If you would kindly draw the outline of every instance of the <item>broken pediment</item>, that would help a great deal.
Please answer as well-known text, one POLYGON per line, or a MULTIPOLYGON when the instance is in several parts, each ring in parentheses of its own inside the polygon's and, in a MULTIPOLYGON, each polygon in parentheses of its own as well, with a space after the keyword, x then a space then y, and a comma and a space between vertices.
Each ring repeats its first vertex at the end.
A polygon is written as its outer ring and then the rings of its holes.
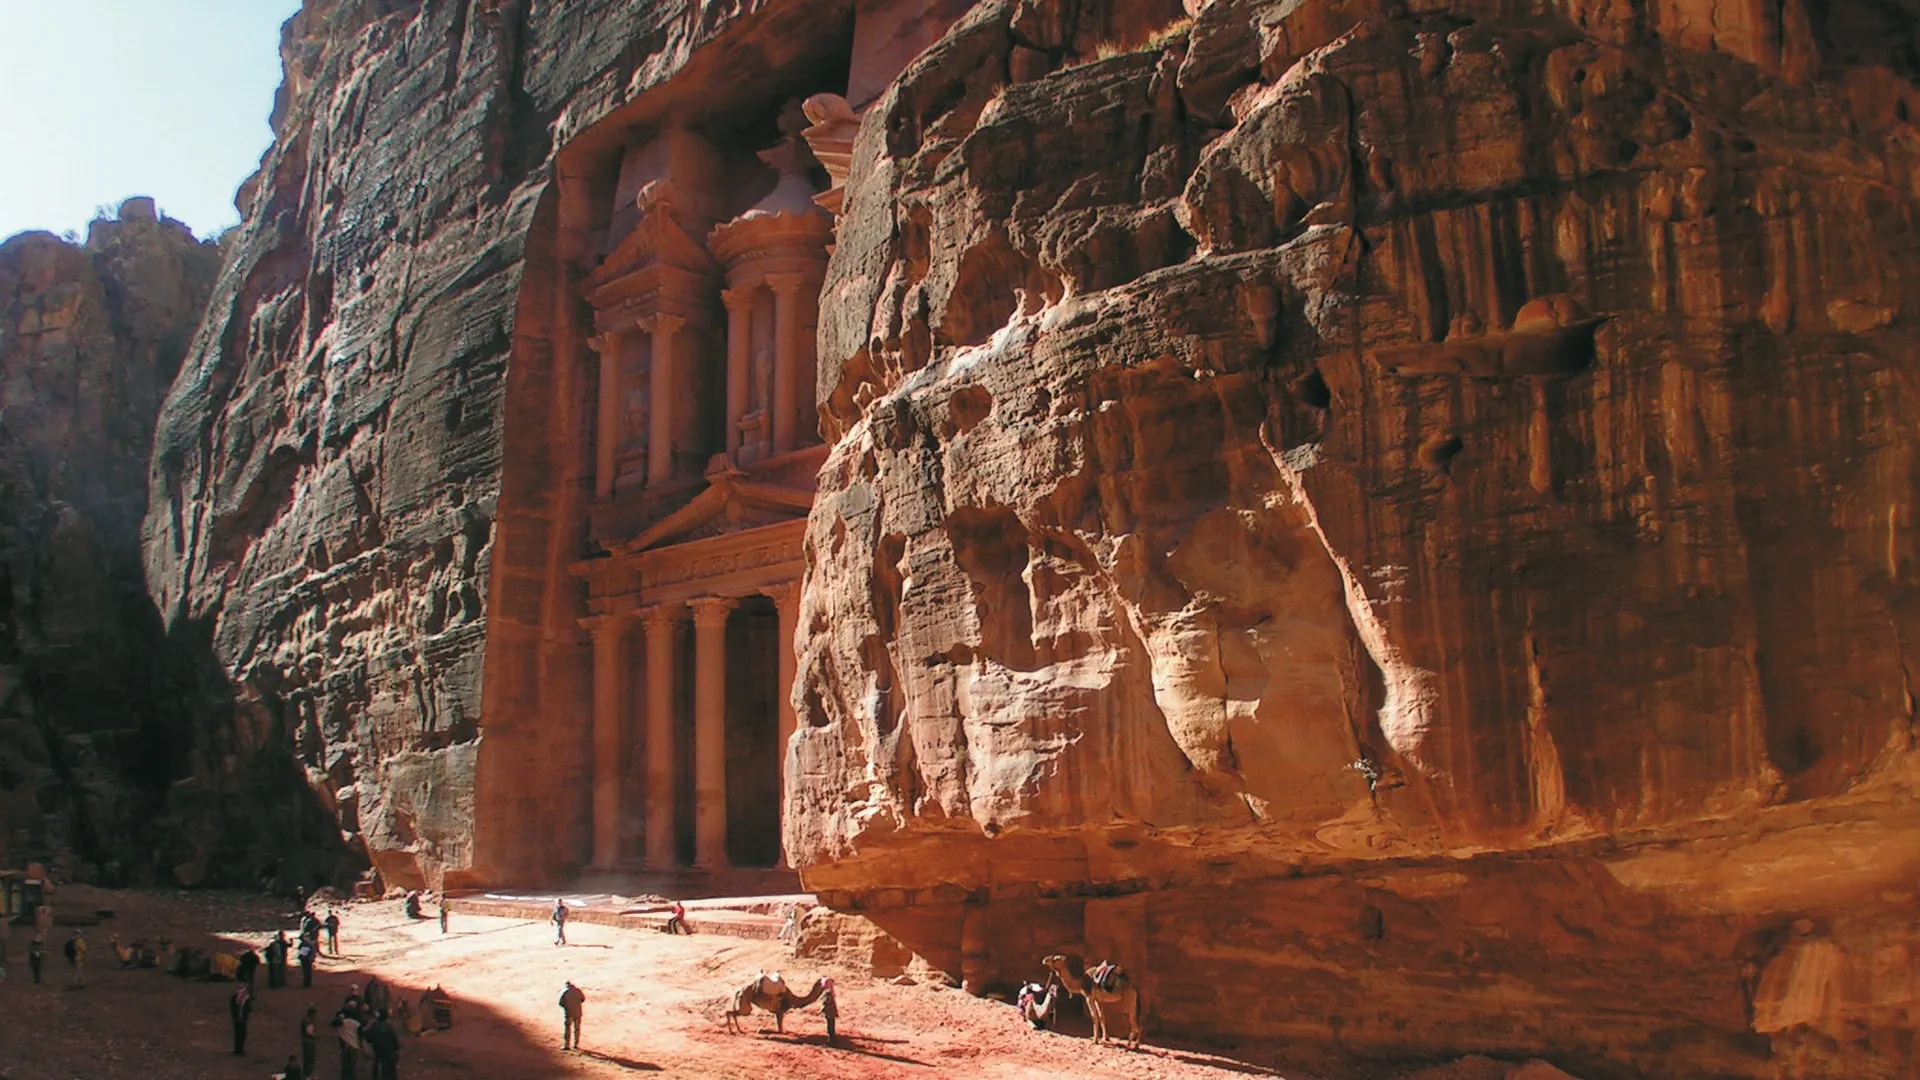
POLYGON ((597 306, 604 307, 627 291, 619 288, 625 280, 662 266, 697 275, 714 276, 720 269, 704 245, 683 226, 672 181, 661 178, 644 186, 635 199, 642 215, 639 222, 615 247, 583 284, 587 294, 597 306))
POLYGON ((687 541, 804 519, 812 503, 812 492, 750 481, 745 475, 725 466, 709 471, 710 486, 683 507, 652 525, 621 549, 628 555, 687 541))

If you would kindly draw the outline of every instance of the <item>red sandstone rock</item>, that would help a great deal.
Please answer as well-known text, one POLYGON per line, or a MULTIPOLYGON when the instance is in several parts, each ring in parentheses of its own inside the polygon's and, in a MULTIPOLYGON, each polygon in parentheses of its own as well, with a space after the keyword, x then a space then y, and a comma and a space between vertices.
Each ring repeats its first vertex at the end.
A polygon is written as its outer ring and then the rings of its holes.
POLYGON ((195 825, 166 803, 172 773, 167 753, 178 734, 158 621, 145 599, 138 547, 148 446, 162 395, 187 348, 219 260, 214 245, 199 243, 179 221, 158 219, 152 199, 136 198, 91 224, 83 245, 29 232, 0 243, 0 867, 41 859, 65 872, 104 881, 152 880, 195 825))

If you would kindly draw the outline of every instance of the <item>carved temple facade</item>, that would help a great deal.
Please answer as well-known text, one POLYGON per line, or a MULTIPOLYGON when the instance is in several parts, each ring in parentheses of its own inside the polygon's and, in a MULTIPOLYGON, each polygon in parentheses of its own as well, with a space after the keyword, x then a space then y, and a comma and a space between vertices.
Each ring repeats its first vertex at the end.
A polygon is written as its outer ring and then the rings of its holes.
POLYGON ((820 296, 860 118, 899 71, 969 6, 964 0, 857 0, 844 24, 775 25, 781 8, 769 7, 761 47, 786 59, 753 85, 684 74, 574 136, 557 156, 553 188, 530 233, 510 371, 484 688, 487 732, 475 786, 475 879, 495 882, 556 881, 591 872, 671 872, 785 866, 780 841, 786 752, 796 721, 791 693, 805 523, 826 449, 818 432, 814 346, 820 296))

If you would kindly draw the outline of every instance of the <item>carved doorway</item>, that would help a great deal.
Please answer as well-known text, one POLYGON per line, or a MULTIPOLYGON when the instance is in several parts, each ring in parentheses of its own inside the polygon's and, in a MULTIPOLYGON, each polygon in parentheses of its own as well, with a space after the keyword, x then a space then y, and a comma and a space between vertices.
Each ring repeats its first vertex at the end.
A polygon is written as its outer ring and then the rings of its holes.
POLYGON ((727 630, 726 742, 727 746, 727 842, 729 864, 739 867, 773 867, 781 854, 781 749, 779 745, 779 620, 774 601, 762 595, 744 598, 729 619, 727 630))

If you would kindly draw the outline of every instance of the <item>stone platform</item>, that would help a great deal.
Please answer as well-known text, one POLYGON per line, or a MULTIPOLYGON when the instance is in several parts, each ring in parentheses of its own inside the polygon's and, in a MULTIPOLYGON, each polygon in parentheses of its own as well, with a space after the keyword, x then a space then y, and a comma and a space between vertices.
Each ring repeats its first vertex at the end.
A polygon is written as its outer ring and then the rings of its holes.
MULTIPOLYGON (((567 900, 570 923, 602 925, 639 930, 663 930, 668 918, 667 906, 656 898, 659 894, 594 893, 568 890, 541 893, 527 890, 499 890, 452 895, 447 901, 451 914, 471 914, 545 922, 550 916, 556 895, 567 900)), ((769 940, 778 938, 789 907, 796 904, 809 909, 817 904, 813 895, 795 892, 785 894, 711 897, 684 900, 688 924, 694 933, 769 940)))

